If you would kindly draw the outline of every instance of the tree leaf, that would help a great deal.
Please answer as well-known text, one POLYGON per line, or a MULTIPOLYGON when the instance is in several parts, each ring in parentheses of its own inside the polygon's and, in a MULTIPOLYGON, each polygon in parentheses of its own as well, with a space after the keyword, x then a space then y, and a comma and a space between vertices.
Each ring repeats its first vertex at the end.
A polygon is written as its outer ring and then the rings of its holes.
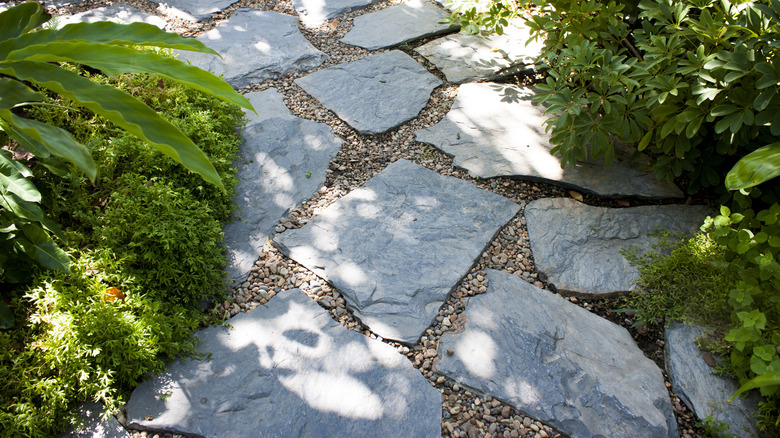
POLYGON ((0 153, 0 191, 7 193, 14 193, 22 200, 36 203, 41 201, 41 195, 33 183, 24 176, 14 164, 14 162, 10 159, 4 153, 0 153))
POLYGON ((776 142, 762 147, 741 158, 728 173, 725 180, 726 186, 729 190, 736 190, 751 187, 771 179, 780 175, 780 142, 776 142))
POLYGON ((0 90, 3 90, 0 94, 0 110, 11 109, 15 106, 21 103, 35 101, 40 101, 44 99, 43 95, 31 89, 22 83, 9 78, 0 77, 0 90))
POLYGON ((39 26, 49 20, 51 16, 44 13, 42 5, 36 2, 28 2, 12 7, 0 13, 0 41, 3 41, 15 38, 39 26))

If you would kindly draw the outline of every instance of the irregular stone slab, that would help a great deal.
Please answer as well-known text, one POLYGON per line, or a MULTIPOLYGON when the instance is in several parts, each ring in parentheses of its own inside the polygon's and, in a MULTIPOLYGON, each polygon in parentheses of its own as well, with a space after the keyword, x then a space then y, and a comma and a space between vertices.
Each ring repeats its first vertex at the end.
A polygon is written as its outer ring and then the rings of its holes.
POLYGON ((533 69, 534 61, 539 55, 544 42, 538 40, 526 46, 526 42, 531 37, 525 25, 518 23, 505 29, 505 34, 486 37, 476 35, 456 34, 434 40, 414 50, 431 62, 443 73, 449 82, 458 84, 460 83, 495 79, 510 76, 524 70, 533 69))
POLYGON ((344 43, 361 47, 370 50, 393 46, 423 38, 440 34, 457 29, 457 27, 438 23, 444 18, 450 15, 443 10, 424 0, 411 0, 411 1, 376 12, 359 16, 353 19, 353 27, 340 41, 344 43))
POLYGON ((308 27, 316 27, 331 19, 343 14, 366 7, 381 1, 382 0, 292 0, 293 5, 303 24, 308 27))
POLYGON ((630 265, 620 251, 635 248, 641 253, 651 251, 658 238, 647 235, 660 230, 667 230, 673 233, 691 234, 699 228, 710 211, 704 206, 671 205, 618 208, 593 207, 568 198, 547 198, 534 201, 525 206, 525 214, 530 244, 537 268, 546 275, 561 293, 585 296, 607 296, 633 289, 639 274, 638 270, 630 265))
POLYGON ((226 21, 198 37, 199 40, 219 53, 222 58, 202 53, 179 51, 181 57, 191 61, 193 65, 208 70, 217 75, 224 75, 225 80, 236 88, 241 88, 271 78, 278 78, 284 75, 308 70, 321 65, 328 56, 312 46, 299 31, 294 17, 277 13, 245 9, 239 9, 226 21))
POLYGON ((224 240, 227 250, 228 262, 227 269, 230 281, 233 285, 245 279, 261 252, 264 243, 280 220, 303 201, 309 198, 324 184, 329 163, 339 151, 342 142, 327 125, 292 116, 281 100, 281 96, 273 88, 251 96, 254 106, 262 116, 243 131, 244 141, 237 163, 239 181, 233 203, 240 208, 234 214, 234 221, 224 227, 224 240), (262 107, 260 102, 277 102, 262 107))
POLYGON ((243 110, 248 119, 246 126, 248 126, 271 118, 294 119, 296 118, 289 110, 284 102, 283 95, 274 88, 270 88, 263 91, 255 91, 247 93, 244 95, 250 102, 257 113, 244 109, 243 110))
POLYGON ((509 402, 519 409, 573 437, 678 437, 677 425, 661 371, 637 346, 627 330, 503 271, 487 270, 489 285, 487 293, 469 299, 465 312, 465 328, 457 333, 447 332, 442 337, 440 352, 451 350, 453 354, 439 354, 434 370, 468 386, 509 402))
POLYGON ((127 405, 128 427, 195 435, 229 438, 287 436, 296 437, 439 436, 441 425, 441 395, 397 350, 389 345, 345 328, 333 320, 328 313, 295 288, 275 297, 266 305, 230 319, 231 327, 217 326, 202 330, 196 335, 203 343, 198 350, 203 354, 210 354, 210 361, 180 360, 172 364, 166 372, 137 386, 127 405))
POLYGON ((739 437, 759 437, 760 435, 753 420, 759 399, 754 391, 750 397, 739 397, 730 403, 726 401, 739 389, 737 383, 732 379, 712 374, 714 370, 703 360, 704 353, 695 344, 696 339, 708 335, 702 327, 673 322, 665 331, 665 355, 666 367, 674 392, 701 420, 711 416, 715 421, 722 421, 730 425, 728 432, 739 437))
POLYGON ((431 74, 405 53, 396 50, 368 56, 360 60, 331 67, 295 80, 295 82, 327 108, 333 111, 343 120, 362 134, 379 134, 397 126, 417 116, 426 104, 433 89, 441 85, 441 81, 431 74))
POLYGON ((518 212, 519 206, 500 196, 477 188, 465 181, 439 174, 408 161, 399 160, 386 168, 362 187, 335 202, 302 228, 288 231, 276 237, 274 242, 282 252, 335 285, 345 297, 347 304, 362 321, 383 338, 413 343, 430 323, 451 290, 468 270, 500 228, 518 212))
POLYGON ((462 84, 450 111, 442 121, 432 127, 416 131, 416 140, 434 145, 453 157, 455 165, 466 168, 472 176, 483 178, 502 176, 517 177, 554 183, 603 196, 633 196, 649 198, 661 198, 682 197, 682 193, 675 185, 658 180, 654 172, 643 167, 648 157, 632 162, 628 152, 619 148, 614 164, 608 167, 604 166, 603 159, 580 163, 575 167, 561 168, 560 159, 551 154, 550 136, 544 131, 544 122, 547 118, 542 109, 531 102, 534 93, 531 89, 493 83, 462 84))
POLYGON ((81 417, 81 424, 70 426, 66 433, 61 436, 61 438, 130 438, 129 434, 116 419, 112 416, 105 420, 100 419, 104 412, 104 407, 101 403, 91 402, 83 403, 78 407, 79 416, 81 417))
POLYGON ((148 14, 126 4, 120 3, 111 6, 103 7, 80 13, 68 16, 63 16, 59 18, 58 28, 72 23, 87 22, 110 21, 123 24, 138 22, 148 23, 163 29, 167 26, 167 22, 163 18, 148 14))
POLYGON ((173 15, 188 21, 201 21, 209 17, 213 14, 226 8, 238 0, 150 0, 154 3, 160 4, 173 15))

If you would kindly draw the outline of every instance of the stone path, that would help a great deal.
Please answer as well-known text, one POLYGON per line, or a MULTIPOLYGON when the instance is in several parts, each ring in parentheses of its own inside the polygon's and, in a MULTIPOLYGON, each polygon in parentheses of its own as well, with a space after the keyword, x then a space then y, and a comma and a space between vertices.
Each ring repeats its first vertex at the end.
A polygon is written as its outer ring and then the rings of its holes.
MULTIPOLYGON (((629 290, 637 276, 618 253, 635 245, 645 251, 655 240, 646 235, 658 226, 690 234, 708 212, 700 206, 650 205, 622 209, 591 206, 563 197, 569 188, 605 198, 658 199, 669 202, 683 195, 677 187, 659 182, 638 163, 623 159, 609 169, 590 162, 562 171, 543 132, 541 111, 529 102, 533 91, 501 83, 459 83, 491 80, 529 68, 539 46, 525 46, 528 32, 520 27, 488 40, 456 34, 437 21, 447 13, 434 1, 288 0, 266 5, 251 0, 211 2, 193 0, 135 1, 131 4, 88 9, 66 20, 145 21, 196 36, 221 54, 221 58, 187 54, 185 59, 224 77, 252 101, 259 114, 249 113, 238 167, 237 212, 224 229, 231 297, 213 310, 232 317, 227 325, 198 331, 205 360, 180 360, 136 388, 119 420, 128 430, 198 437, 289 436, 520 437, 533 438, 609 436, 670 437, 693 432, 678 429, 676 396, 667 391, 661 369, 645 356, 626 330, 549 291, 592 296, 629 290)), ((68 436, 128 436, 112 419, 100 424, 91 413, 85 425, 68 436)), ((675 360, 677 342, 672 331, 667 343, 675 387, 689 395, 680 376, 700 362, 675 360)), ((696 396, 681 396, 700 416, 706 414, 696 396)), ((84 413, 99 411, 100 405, 84 405, 84 413)))

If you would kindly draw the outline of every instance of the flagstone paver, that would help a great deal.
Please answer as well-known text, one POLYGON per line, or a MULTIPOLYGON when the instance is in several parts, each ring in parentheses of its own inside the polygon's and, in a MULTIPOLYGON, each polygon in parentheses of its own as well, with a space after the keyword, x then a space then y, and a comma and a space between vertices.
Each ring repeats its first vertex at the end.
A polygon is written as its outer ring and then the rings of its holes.
POLYGON ((521 71, 533 69, 534 60, 540 53, 543 43, 537 40, 526 46, 529 36, 529 31, 525 25, 519 24, 514 26, 507 27, 503 35, 494 35, 487 37, 458 33, 434 40, 414 50, 434 64, 445 76, 450 83, 461 83, 496 79, 513 75, 521 71))
POLYGON ((71 23, 84 22, 110 21, 125 24, 137 22, 148 23, 163 29, 167 26, 167 22, 163 18, 143 12, 129 5, 122 3, 111 5, 112 6, 103 7, 80 13, 68 16, 59 17, 58 28, 71 23))
POLYGON ((382 0, 292 0, 292 3, 299 15, 302 23, 308 27, 316 27, 322 24, 326 21, 334 18, 342 14, 361 9, 381 1, 382 0))
POLYGON ((433 89, 441 85, 441 81, 427 71, 412 58, 401 51, 396 50, 368 56, 360 60, 324 69, 295 80, 296 84, 318 100, 324 106, 362 134, 379 134, 399 125, 417 116, 425 106, 433 89))
POLYGON ((176 17, 189 21, 201 21, 237 2, 237 0, 150 0, 153 2, 161 5, 172 13, 176 17))
POLYGON ((130 436, 121 424, 112 415, 104 420, 101 417, 104 412, 104 408, 101 403, 91 402, 81 404, 78 408, 79 417, 81 422, 76 425, 72 425, 60 438, 130 438, 130 436))
POLYGON ((653 170, 640 168, 647 162, 646 158, 631 162, 629 152, 618 153, 613 165, 606 167, 601 159, 561 169, 560 158, 551 153, 550 135, 544 129, 545 116, 542 109, 531 102, 534 93, 531 89, 493 83, 462 84, 450 111, 441 122, 429 128, 416 131, 416 140, 434 145, 454 158, 454 164, 468 170, 471 175, 486 178, 501 176, 518 177, 555 183, 604 196, 633 196, 649 198, 662 198, 681 197, 682 193, 675 185, 659 180, 653 170))
POLYGON ((433 36, 458 29, 452 25, 438 23, 450 14, 424 0, 412 0, 405 3, 376 12, 360 16, 353 19, 353 28, 340 41, 347 44, 354 45, 371 50, 394 46, 426 37, 433 36))
POLYGON ((729 433, 745 438, 761 436, 756 428, 753 419, 756 413, 759 399, 758 394, 754 392, 750 397, 739 397, 731 402, 726 402, 738 390, 738 385, 732 378, 712 374, 716 370, 704 361, 704 354, 695 344, 696 339, 707 335, 707 331, 701 327, 674 322, 665 331, 665 354, 666 366, 673 390, 686 405, 701 419, 711 417, 716 421, 723 421, 730 425, 729 433))
POLYGON ((227 271, 232 284, 243 281, 249 273, 266 240, 280 220, 303 201, 310 198, 324 183, 330 160, 335 157, 342 145, 342 140, 334 134, 329 126, 293 116, 284 104, 281 96, 274 88, 265 91, 248 94, 250 100, 259 113, 243 131, 244 140, 237 165, 239 181, 233 203, 240 208, 235 212, 233 221, 224 227, 224 240, 227 250, 228 262, 227 271))
POLYGON ((463 384, 508 401, 521 410, 552 425, 572 437, 677 437, 677 425, 661 371, 637 346, 628 331, 553 294, 538 288, 513 275, 502 271, 487 270, 488 288, 487 293, 470 298, 465 311, 465 324, 462 330, 443 335, 435 370, 463 384))
POLYGON ((544 273, 559 291, 582 296, 606 296, 633 289, 639 273, 619 251, 635 248, 640 254, 651 251, 659 239, 647 234, 665 230, 674 233, 692 234, 703 222, 709 212, 707 208, 702 206, 670 205, 623 208, 592 207, 569 198, 546 198, 530 202, 524 210, 532 253, 538 270, 544 273))
POLYGON ((201 342, 199 352, 210 357, 206 360, 180 360, 173 363, 166 372, 140 384, 133 392, 127 406, 128 423, 132 427, 223 438, 259 436, 324 437, 410 436, 431 437, 440 435, 441 419, 441 395, 394 347, 356 332, 348 330, 333 320, 328 313, 300 291, 293 289, 275 297, 264 306, 232 318, 229 327, 215 326, 201 330, 197 335, 201 342))
POLYGON ((273 240, 283 253, 333 283, 345 297, 347 304, 361 321, 384 338, 414 343, 432 320, 442 303, 461 277, 465 275, 498 230, 518 212, 519 206, 501 196, 478 189, 468 182, 436 173, 406 160, 399 160, 389 166, 362 187, 335 202, 301 229, 287 231, 273 240))
POLYGON ((306 40, 297 27, 295 17, 278 13, 245 9, 241 9, 234 12, 228 20, 198 37, 200 41, 220 54, 221 58, 209 54, 180 51, 180 56, 198 67, 208 70, 217 75, 224 75, 225 80, 236 88, 241 88, 272 78, 313 69, 323 63, 328 56, 315 48, 306 40))

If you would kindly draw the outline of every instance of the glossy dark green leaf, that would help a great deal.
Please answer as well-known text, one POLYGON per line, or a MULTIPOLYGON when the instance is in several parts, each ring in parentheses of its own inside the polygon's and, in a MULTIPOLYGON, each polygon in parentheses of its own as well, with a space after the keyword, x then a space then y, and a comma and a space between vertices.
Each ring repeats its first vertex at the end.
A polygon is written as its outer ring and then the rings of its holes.
POLYGON ((0 106, 0 110, 11 109, 17 105, 22 103, 43 100, 44 96, 21 83, 10 78, 0 77, 0 106))
POLYGON ((47 233, 37 224, 29 224, 22 227, 22 231, 29 241, 23 245, 26 254, 32 258, 42 266, 68 273, 70 264, 70 257, 50 239, 47 233))

